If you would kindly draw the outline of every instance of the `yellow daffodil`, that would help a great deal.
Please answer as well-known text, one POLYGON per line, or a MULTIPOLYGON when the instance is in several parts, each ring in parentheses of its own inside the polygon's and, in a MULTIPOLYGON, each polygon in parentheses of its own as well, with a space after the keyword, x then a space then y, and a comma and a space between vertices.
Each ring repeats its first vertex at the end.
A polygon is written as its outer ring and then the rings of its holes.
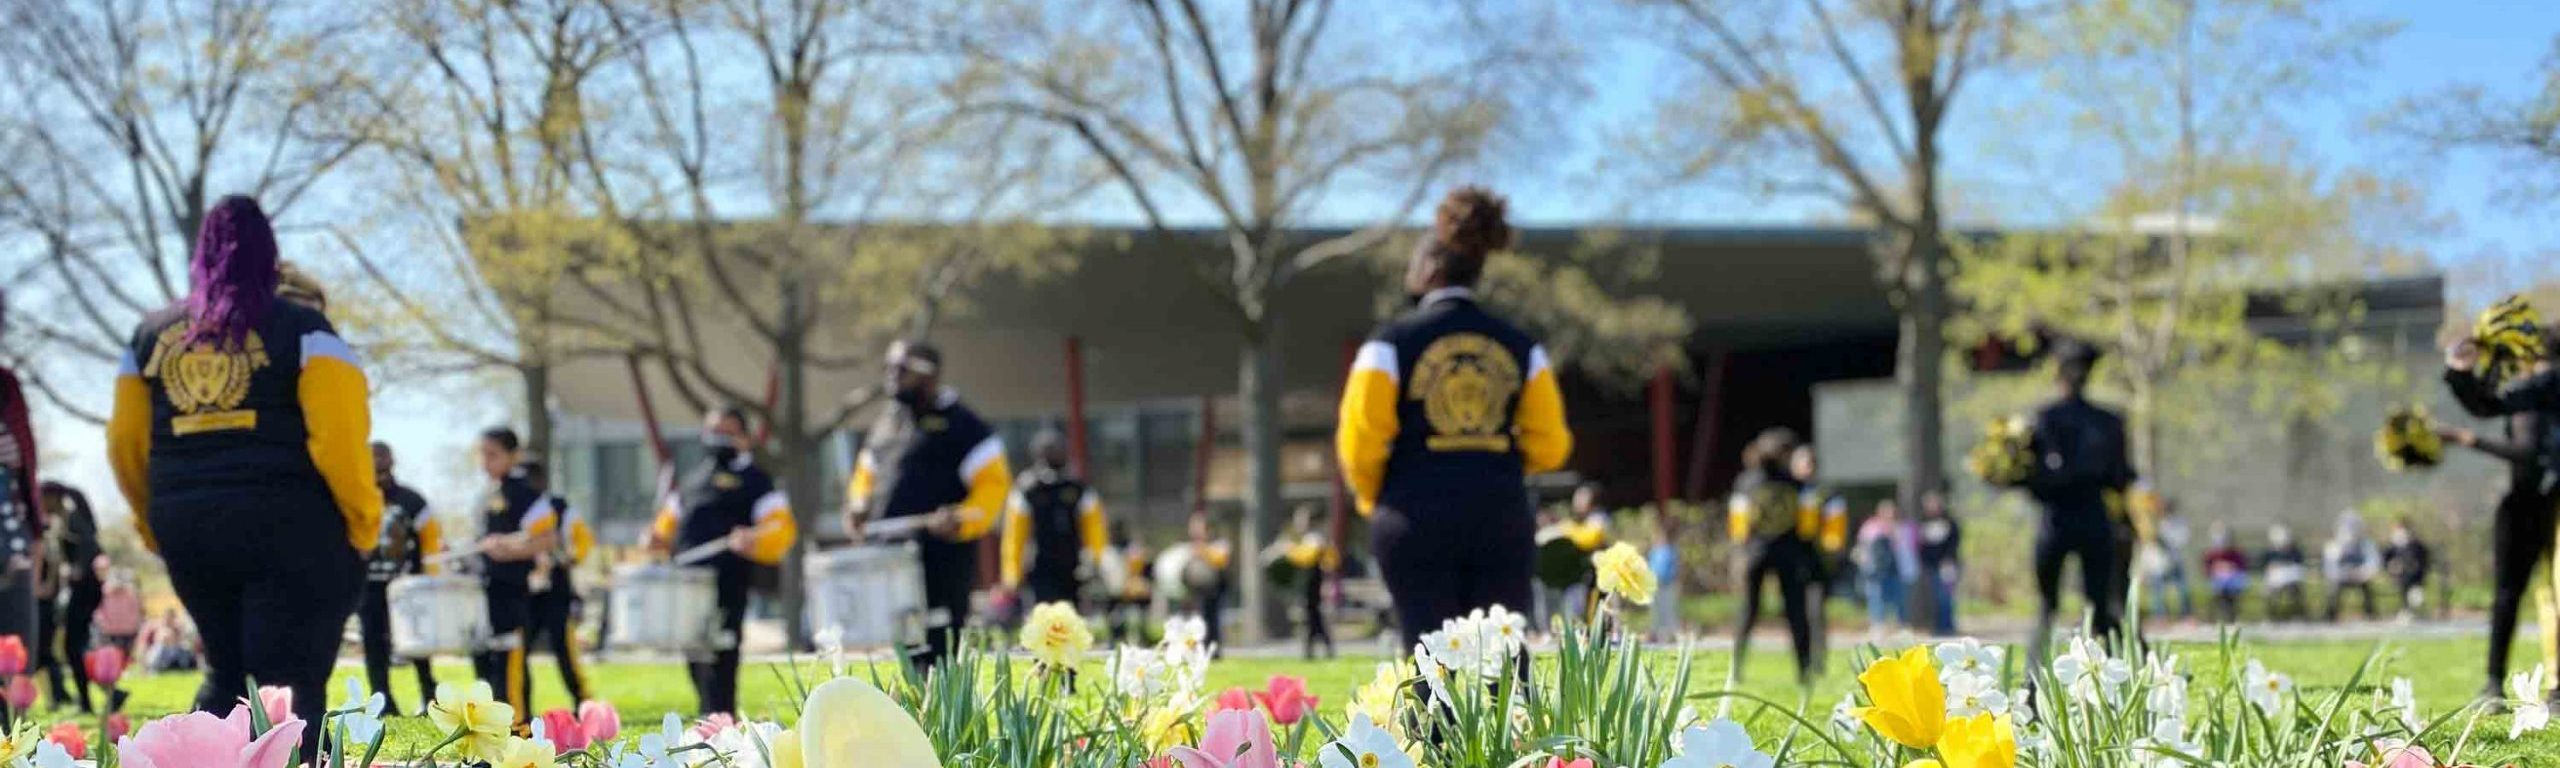
POLYGON ((499 754, 488 759, 492 768, 554 768, 556 755, 552 747, 544 743, 522 738, 509 738, 504 741, 499 754))
POLYGON ((856 677, 840 677, 823 684, 809 694, 799 725, 797 757, 806 768, 854 768, 858 766, 894 766, 920 768, 940 768, 941 762, 932 744, 910 714, 879 689, 856 677))
POLYGON ((776 734, 766 746, 769 754, 769 768, 805 768, 802 740, 797 731, 786 729, 776 734))
POLYGON ((429 720, 444 735, 463 733, 462 741, 458 745, 465 755, 494 763, 507 752, 516 713, 511 705, 496 700, 491 686, 485 681, 439 684, 429 708, 429 720))
POLYGON ((1887 739, 1915 749, 1928 749, 1938 745, 1947 727, 1945 691, 1929 650, 1924 647, 1915 647, 1898 656, 1879 659, 1858 677, 1874 706, 1856 708, 1853 714, 1887 739))
POLYGON ((1946 768, 2013 768, 2018 750, 2014 728, 2008 717, 1982 714, 1949 722, 1939 747, 1946 768))
POLYGON ((1188 715, 1187 707, 1166 706, 1154 709, 1142 721, 1141 732, 1145 745, 1151 754, 1162 754, 1176 746, 1188 746, 1198 742, 1198 735, 1188 715))
POLYGON ((1945 766, 1937 760, 1933 759, 1919 759, 1909 763, 1903 768, 1945 768, 1945 766))
POLYGON ((1396 707, 1401 698, 1401 688, 1406 678, 1392 664, 1380 663, 1372 679, 1356 690, 1345 709, 1346 721, 1357 715, 1366 715, 1371 722, 1392 731, 1399 720, 1395 716, 1396 707))
POLYGON ((1062 602, 1041 604, 1032 610, 1021 631, 1020 642, 1041 664, 1054 668, 1072 668, 1090 648, 1093 642, 1091 631, 1073 605, 1062 602))
POLYGON ((1645 559, 1634 546, 1621 541, 1594 555, 1593 562, 1597 576, 1597 587, 1602 593, 1624 599, 1636 605, 1651 605, 1657 585, 1656 579, 1645 559))

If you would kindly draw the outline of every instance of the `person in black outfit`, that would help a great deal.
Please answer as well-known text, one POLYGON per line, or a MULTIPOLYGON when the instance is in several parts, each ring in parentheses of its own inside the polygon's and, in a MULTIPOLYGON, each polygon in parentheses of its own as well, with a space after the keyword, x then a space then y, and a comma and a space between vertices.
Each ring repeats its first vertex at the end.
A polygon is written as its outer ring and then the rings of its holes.
POLYGON ((50 620, 51 628, 39 634, 38 656, 49 656, 52 663, 46 667, 54 702, 61 706, 71 700, 62 675, 65 667, 78 688, 78 707, 85 714, 95 711, 84 659, 90 647, 94 613, 103 599, 103 575, 98 562, 103 555, 94 513, 84 493, 60 482, 45 481, 40 488, 41 503, 48 508, 51 536, 45 551, 48 564, 41 574, 53 582, 54 593, 40 608, 39 620, 50 620), (52 653, 58 636, 60 653, 52 653))
POLYGON ((1933 615, 1926 617, 1932 632, 1940 636, 1956 635, 1957 596, 1961 578, 1962 526, 1949 511, 1943 486, 1923 493, 1917 550, 1922 588, 1931 590, 1934 598, 1933 615))
POLYGON ((520 729, 529 726, 531 714, 530 677, 526 656, 532 615, 530 579, 536 559, 556 545, 559 516, 549 497, 532 482, 518 435, 511 428, 497 427, 483 432, 479 446, 481 466, 494 484, 482 506, 481 572, 491 633, 491 644, 472 657, 477 677, 494 688, 500 699, 514 707, 520 729))
POLYGON ((2428 546, 2416 537, 2405 517, 2394 520, 2383 555, 2384 570, 2392 578, 2402 604, 2400 615, 2403 620, 2412 619, 2425 604, 2424 593, 2428 573, 2432 567, 2431 552, 2428 546))
POLYGON ((300 743, 304 762, 316 756, 340 636, 364 589, 363 556, 373 548, 383 500, 372 465, 367 385, 353 350, 319 311, 276 299, 277 257, 274 233, 254 199, 226 196, 206 213, 191 259, 192 290, 186 302, 148 315, 135 330, 119 369, 108 431, 108 457, 146 545, 162 556, 174 591, 200 630, 208 669, 194 703, 197 710, 225 714, 252 694, 247 681, 288 687, 306 734, 300 743))
POLYGON ((2545 330, 2545 353, 2528 375, 2502 388, 2474 372, 2479 352, 2468 340, 2448 349, 2444 382, 2463 409, 2481 418, 2504 417, 2504 439, 2494 439, 2460 429, 2444 430, 2447 441, 2484 452, 2508 464, 2509 485, 2497 504, 2493 527, 2493 595, 2487 680, 2482 700, 2497 701, 2508 667, 2513 635, 2537 565, 2549 555, 2554 535, 2554 491, 2551 472, 2560 449, 2551 432, 2560 419, 2560 376, 2553 373, 2551 353, 2560 349, 2549 330, 2545 330))
POLYGON ((700 564, 714 570, 722 632, 721 644, 708 659, 695 661, 690 667, 701 715, 736 714, 740 635, 757 567, 779 564, 796 543, 798 528, 787 497, 772 477, 753 461, 752 434, 743 409, 723 406, 706 415, 703 441, 706 452, 703 463, 683 477, 678 492, 661 507, 651 529, 650 544, 660 551, 683 551, 714 542, 725 542, 725 550, 700 564))
POLYGON ((1790 469, 1790 459, 1801 441, 1791 429, 1775 428, 1762 433, 1743 451, 1744 472, 1728 505, 1728 528, 1740 549, 1738 561, 1742 598, 1729 684, 1739 684, 1753 631, 1760 619, 1763 584, 1776 579, 1796 659, 1799 684, 1810 685, 1818 669, 1812 599, 1817 595, 1810 582, 1820 574, 1819 552, 1804 528, 1804 486, 1790 469))
POLYGON ((994 529, 1009 495, 1011 477, 1001 440, 989 425, 962 402, 956 392, 941 385, 942 358, 938 350, 922 342, 900 342, 891 346, 886 363, 895 404, 883 409, 869 429, 847 492, 846 526, 858 536, 864 520, 928 516, 919 545, 926 591, 926 644, 909 654, 917 670, 929 670, 946 656, 956 636, 968 626, 971 594, 976 576, 976 541, 994 529))
POLYGON ((2040 600, 2036 625, 2029 644, 2030 663, 2043 665, 2058 608, 2065 560, 2077 557, 2092 630, 2101 638, 2117 637, 2130 570, 2130 559, 2119 557, 2133 536, 2121 512, 2124 491, 2137 479, 2129 458, 2123 417, 2086 399, 2086 387, 2099 355, 2094 347, 2066 341, 2056 348, 2058 397, 2037 412, 2030 443, 2039 460, 2025 486, 2044 511, 2033 559, 2040 600))
POLYGON ((2298 621, 2308 618, 2307 577, 2309 559, 2301 546, 2294 541, 2289 528, 2281 523, 2270 527, 2268 547, 2260 554, 2259 566, 2265 578, 2267 609, 2271 621, 2298 621))
POLYGON ((1038 463, 1015 481, 1000 544, 1002 581, 1007 587, 1027 588, 1032 604, 1059 602, 1079 605, 1087 575, 1099 563, 1107 541, 1105 515, 1098 493, 1073 474, 1065 438, 1053 430, 1043 430, 1033 438, 1033 451, 1038 463), (1028 561, 1027 585, 1024 564, 1028 561))
POLYGON ((1371 518, 1371 549, 1398 615, 1404 648, 1449 620, 1496 605, 1516 611, 1531 607, 1535 522, 1525 476, 1559 469, 1570 455, 1572 442, 1552 361, 1538 340, 1481 305, 1473 290, 1491 253, 1509 247, 1512 235, 1500 196, 1469 186, 1450 193, 1436 209, 1433 228, 1409 259, 1403 284, 1415 307, 1383 325, 1359 348, 1341 400, 1336 440, 1341 470, 1360 511, 1371 518))
MULTIPOLYGON (((424 572, 424 553, 434 546, 435 531, 424 498, 413 490, 398 483, 394 476, 395 457, 389 445, 377 441, 372 447, 378 482, 384 493, 384 513, 375 550, 368 563, 366 590, 359 616, 362 647, 367 676, 373 690, 392 698, 391 674, 394 659, 387 589, 393 579, 424 572)), ((434 692, 431 659, 415 658, 408 661, 418 678, 421 703, 434 692)), ((394 712, 422 711, 402 708, 395 701, 390 705, 394 712)))
POLYGON ((532 648, 547 650, 554 658, 571 702, 586 702, 589 690, 577 647, 575 620, 580 600, 573 578, 574 569, 592 547, 592 535, 580 512, 572 508, 564 497, 549 491, 547 467, 538 461, 525 463, 528 480, 547 497, 559 522, 553 547, 538 558, 531 581, 532 593, 530 597, 531 622, 527 636, 532 648))

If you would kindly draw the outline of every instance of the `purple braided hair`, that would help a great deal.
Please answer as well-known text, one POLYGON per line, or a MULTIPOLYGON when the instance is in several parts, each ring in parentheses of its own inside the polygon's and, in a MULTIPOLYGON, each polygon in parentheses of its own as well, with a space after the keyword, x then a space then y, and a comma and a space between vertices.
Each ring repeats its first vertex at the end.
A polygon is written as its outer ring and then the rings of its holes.
POLYGON ((192 291, 185 302, 191 326, 187 344, 209 344, 226 349, 236 348, 266 318, 275 296, 278 279, 278 253, 272 227, 256 200, 243 194, 223 197, 206 214, 199 231, 191 265, 192 291))

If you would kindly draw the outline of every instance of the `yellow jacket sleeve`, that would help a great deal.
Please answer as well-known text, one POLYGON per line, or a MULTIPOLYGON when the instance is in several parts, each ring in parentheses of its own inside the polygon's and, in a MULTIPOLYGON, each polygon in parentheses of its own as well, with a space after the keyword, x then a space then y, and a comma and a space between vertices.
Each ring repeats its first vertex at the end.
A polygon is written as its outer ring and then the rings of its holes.
POLYGON ((297 392, 304 414, 308 451, 343 515, 349 540, 359 552, 370 552, 374 547, 382 513, 383 495, 378 487, 370 445, 370 417, 366 379, 351 348, 335 334, 324 330, 307 333, 300 340, 302 363, 297 392))
POLYGON ((1822 551, 1829 553, 1837 553, 1845 550, 1848 542, 1849 528, 1849 517, 1846 501, 1834 498, 1825 503, 1822 510, 1822 522, 1819 541, 1822 551))
POLYGON ((669 495, 660 505, 650 527, 651 534, 655 540, 669 546, 674 546, 680 517, 676 499, 673 495, 669 495))
POLYGON ((1554 471, 1563 467, 1571 455, 1573 439, 1566 421, 1561 393, 1556 376, 1543 345, 1533 348, 1530 357, 1530 370, 1516 407, 1514 422, 1524 470, 1532 474, 1554 471))
POLYGON ((1024 573, 1024 554, 1030 534, 1031 521, 1027 503, 1019 493, 1012 493, 1009 497, 1003 522, 999 547, 999 570, 1002 584, 1009 587, 1017 586, 1021 583, 1024 573))
POLYGON ((421 555, 428 559, 423 570, 430 575, 442 572, 441 562, 431 559, 443 551, 443 534, 441 525, 432 515, 421 515, 421 521, 418 528, 416 545, 421 555))
POLYGON ((1727 520, 1729 537, 1736 542, 1748 539, 1758 512, 1754 503, 1744 495, 1737 494, 1729 500, 1727 520))
POLYGON ((157 543, 149 524, 148 464, 152 439, 150 391, 138 368, 132 353, 128 351, 121 363, 114 387, 114 399, 107 427, 107 455, 118 486, 132 511, 132 518, 145 546, 156 553, 157 543))
POLYGON ((873 454, 866 448, 858 453, 854 469, 848 482, 845 499, 848 506, 857 506, 867 503, 874 492, 875 482, 873 454))
POLYGON ((1105 513, 1097 492, 1088 489, 1081 502, 1079 513, 1079 525, 1085 552, 1098 563, 1108 547, 1108 533, 1105 513))
POLYGON ((994 528, 1010 494, 1011 474, 1000 438, 991 434, 970 451, 958 471, 969 491, 957 510, 959 521, 957 540, 972 541, 983 537, 994 528))
POLYGON ((755 522, 750 534, 751 542, 746 557, 763 565, 774 565, 782 562, 796 543, 797 537, 796 515, 792 511, 786 495, 779 489, 766 492, 755 504, 753 518, 755 522))
POLYGON ((593 550, 594 539, 592 527, 588 524, 583 514, 572 517, 567 529, 568 549, 571 564, 583 563, 593 550))
POLYGON ((1399 365, 1395 349, 1384 341, 1369 341, 1359 349, 1345 385, 1339 411, 1336 446, 1342 476, 1354 499, 1358 511, 1365 516, 1372 513, 1385 479, 1385 470, 1399 427, 1396 402, 1399 389, 1399 365))

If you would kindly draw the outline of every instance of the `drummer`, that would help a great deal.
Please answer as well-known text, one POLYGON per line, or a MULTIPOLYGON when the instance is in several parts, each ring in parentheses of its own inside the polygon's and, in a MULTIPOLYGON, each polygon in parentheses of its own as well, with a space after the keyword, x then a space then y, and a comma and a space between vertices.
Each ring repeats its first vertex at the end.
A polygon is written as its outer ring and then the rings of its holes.
POLYGON ((1039 464, 1020 475, 1008 506, 1000 548, 1002 581, 1011 590, 1024 587, 1026 558, 1029 562, 1029 595, 1034 605, 1055 602, 1075 603, 1081 595, 1085 572, 1100 562, 1107 545, 1105 516, 1098 494, 1073 474, 1064 438, 1054 430, 1043 430, 1033 438, 1033 452, 1039 464), (1027 544, 1032 549, 1027 559, 1024 550, 1027 544))
MULTIPOLYGON (((385 499, 376 547, 368 561, 366 590, 358 614, 365 668, 373 690, 391 696, 393 650, 387 587, 395 579, 424 572, 424 554, 437 550, 441 531, 422 496, 394 479, 395 455, 387 443, 375 442, 370 446, 374 457, 376 477, 385 499)), ((431 695, 435 687, 430 659, 422 657, 409 660, 418 679, 421 696, 431 695)), ((395 706, 394 711, 413 712, 395 706)))
POLYGON ((918 543, 925 583, 927 644, 910 655, 917 668, 930 670, 950 651, 956 633, 967 626, 976 562, 974 542, 992 530, 1008 496, 1011 477, 1000 438, 941 381, 942 359, 937 349, 923 342, 899 342, 890 347, 886 360, 888 384, 895 400, 871 425, 848 488, 847 530, 859 534, 863 520, 926 516, 925 534, 918 543))
POLYGON ((649 545, 660 552, 685 551, 711 543, 723 543, 726 549, 698 564, 714 568, 722 638, 709 659, 692 663, 690 670, 701 714, 736 714, 737 673, 740 663, 739 638, 757 565, 778 565, 797 542, 797 524, 787 497, 768 473, 754 463, 748 418, 742 409, 726 405, 707 413, 702 441, 706 451, 704 462, 683 477, 677 491, 662 504, 649 533, 649 545))
POLYGON ((574 617, 579 599, 573 577, 574 570, 592 550, 593 534, 582 511, 572 507, 565 498, 551 491, 546 467, 537 461, 524 464, 528 480, 546 496, 560 522, 553 547, 537 559, 531 584, 529 640, 553 654, 569 698, 574 702, 586 702, 589 689, 577 651, 574 617))
POLYGON ((540 468, 525 464, 520 437, 509 427, 495 427, 483 432, 479 445, 481 467, 494 485, 482 507, 482 532, 478 550, 483 561, 482 576, 492 642, 473 657, 477 677, 493 686, 514 709, 520 730, 530 724, 530 678, 525 654, 531 617, 531 576, 536 560, 557 545, 559 516, 548 495, 533 482, 532 473, 540 468))

